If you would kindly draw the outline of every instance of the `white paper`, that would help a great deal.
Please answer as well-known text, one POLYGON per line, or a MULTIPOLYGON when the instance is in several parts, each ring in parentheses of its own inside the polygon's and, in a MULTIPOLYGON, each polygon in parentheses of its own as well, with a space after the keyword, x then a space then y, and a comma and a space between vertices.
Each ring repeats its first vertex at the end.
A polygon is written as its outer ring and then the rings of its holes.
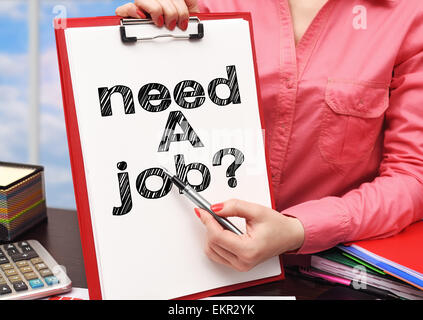
POLYGON ((6 166, 1 166, 0 164, 0 186, 6 186, 26 176, 35 171, 35 169, 29 168, 12 167, 6 166))
MULTIPOLYGON (((204 21, 205 37, 200 41, 170 40, 147 41, 131 45, 122 45, 118 26, 79 28, 69 28, 65 32, 88 190, 89 200, 102 293, 104 299, 169 299, 233 284, 279 275, 281 270, 278 258, 270 259, 248 272, 238 272, 210 261, 204 253, 205 229, 194 213, 192 204, 173 187, 170 193, 159 199, 144 199, 136 190, 136 178, 143 170, 163 165, 175 173, 174 155, 183 154, 185 163, 200 162, 207 166, 211 175, 211 184, 201 194, 212 204, 232 198, 239 198, 271 207, 258 105, 248 22, 241 19, 228 20, 204 21), (187 141, 170 143, 169 152, 157 152, 170 111, 181 111, 200 138, 205 147, 195 148, 187 141), (215 78, 227 78, 226 66, 235 65, 242 103, 219 106, 213 103, 207 93, 208 84, 215 78), (138 103, 138 90, 147 83, 160 83, 168 88, 172 96, 172 103, 164 112, 146 112, 138 103), (102 117, 100 112, 98 88, 124 85, 132 89, 135 105, 135 114, 124 114, 121 96, 116 93, 112 98, 112 116, 102 117), (182 80, 195 80, 204 87, 206 100, 201 107, 194 109, 183 109, 174 102, 173 89, 182 80), (133 206, 127 215, 112 216, 112 207, 121 205, 118 183, 117 162, 127 162, 133 206), (238 183, 236 188, 229 188, 226 170, 235 159, 230 155, 224 156, 221 166, 212 166, 213 155, 221 148, 235 147, 243 152, 245 160, 236 172, 238 183)), ((157 32, 158 28, 152 26, 128 27, 128 34, 157 32)), ((162 180, 153 178, 147 181, 150 189, 160 189, 162 180)), ((200 178, 192 171, 187 177, 192 185, 200 178)), ((225 98, 225 86, 219 86, 218 96, 225 98)), ((243 220, 232 220, 242 229, 243 220)), ((192 24, 187 32, 192 33, 196 25, 192 24)))
POLYGON ((71 291, 63 294, 57 295, 42 299, 40 300, 90 300, 89 297, 89 293, 87 288, 85 288, 73 287, 71 291))

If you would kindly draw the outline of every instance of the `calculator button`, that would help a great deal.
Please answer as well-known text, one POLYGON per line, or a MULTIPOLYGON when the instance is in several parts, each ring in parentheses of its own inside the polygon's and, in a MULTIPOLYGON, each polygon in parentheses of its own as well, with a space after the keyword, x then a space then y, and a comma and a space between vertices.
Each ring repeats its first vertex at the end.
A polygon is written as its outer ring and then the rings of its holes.
POLYGON ((41 269, 43 270, 39 270, 40 275, 43 277, 51 276, 54 274, 48 269, 41 269))
POLYGON ((29 246, 29 243, 25 241, 20 241, 22 242, 18 242, 18 246, 22 248, 22 247, 27 246, 29 246))
POLYGON ((35 252, 33 248, 29 246, 25 246, 21 247, 22 252, 24 253, 31 252, 35 252))
POLYGON ((33 279, 28 281, 30 286, 34 289, 43 287, 44 286, 43 282, 40 279, 36 278, 38 279, 33 279))
POLYGON ((0 257, 0 265, 7 263, 9 263, 9 261, 7 257, 0 257))
POLYGON ((32 250, 33 251, 26 252, 22 254, 25 255, 29 258, 26 259, 30 259, 38 257, 38 253, 37 255, 36 251, 32 250))
POLYGON ((27 285, 22 281, 18 281, 20 282, 15 282, 14 281, 13 286, 16 291, 23 291, 28 289, 27 285))
POLYGON ((38 256, 35 251, 31 251, 31 252, 22 253, 18 253, 12 256, 11 257, 14 262, 23 261, 21 260, 26 260, 37 257, 38 256))
POLYGON ((33 249, 28 242, 22 241, 24 242, 19 242, 18 245, 22 250, 23 251, 32 251, 33 249))
POLYGON ((12 260, 12 261, 16 262, 18 261, 25 260, 28 258, 24 258, 22 253, 17 253, 15 254, 10 256, 12 260))
POLYGON ((9 249, 11 250, 7 250, 7 254, 12 257, 13 256, 19 254, 19 251, 16 249, 9 249))
POLYGON ((48 268, 46 264, 43 262, 42 263, 36 264, 35 267, 38 271, 44 269, 48 268))
POLYGON ((4 248, 7 252, 8 255, 11 256, 18 254, 19 252, 16 247, 12 244, 7 244, 9 245, 5 245, 4 248))
POLYGON ((7 244, 2 247, 7 251, 12 250, 16 250, 16 246, 15 248, 14 244, 7 244))
POLYGON ((29 266, 27 261, 17 261, 16 264, 18 267, 19 268, 20 268, 24 267, 29 266))
POLYGON ((37 257, 38 258, 34 258, 30 259, 31 263, 34 265, 41 263, 43 263, 43 260, 41 258, 37 257))
POLYGON ((12 284, 16 282, 22 281, 22 278, 18 275, 15 275, 8 277, 9 280, 12 284))
POLYGON ((3 271, 10 269, 13 269, 14 267, 12 264, 8 263, 4 264, 3 263, 0 267, 3 271))
POLYGON ((4 257, 5 255, 1 249, 0 252, 0 257, 4 257))
POLYGON ((2 277, 0 277, 0 285, 5 284, 7 283, 5 279, 2 277))
POLYGON ((5 276, 9 277, 15 275, 17 275, 18 274, 16 270, 14 269, 8 269, 3 272, 7 275, 5 276))
POLYGON ((45 277, 44 279, 48 286, 49 284, 49 286, 59 283, 59 281, 57 277, 53 276, 47 276, 49 277, 45 277))
POLYGON ((33 269, 31 267, 27 266, 23 267, 19 268, 19 269, 23 274, 31 272, 33 272, 33 269))
POLYGON ((25 273, 24 276, 26 280, 30 280, 38 278, 37 274, 34 272, 27 272, 29 273, 25 273))
POLYGON ((0 286, 0 295, 7 294, 12 292, 10 288, 7 284, 3 284, 1 285, 0 286))

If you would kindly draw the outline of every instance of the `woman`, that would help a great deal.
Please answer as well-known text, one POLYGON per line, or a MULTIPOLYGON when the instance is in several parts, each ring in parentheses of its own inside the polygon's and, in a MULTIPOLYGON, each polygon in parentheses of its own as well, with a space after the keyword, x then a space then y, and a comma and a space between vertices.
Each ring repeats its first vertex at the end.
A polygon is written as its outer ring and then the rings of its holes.
POLYGON ((423 5, 420 0, 268 0, 264 1, 252 0, 137 0, 116 9, 117 15, 142 18, 148 14, 158 26, 186 29, 189 13, 212 12, 248 11, 252 14, 266 129, 266 133, 276 210, 239 200, 231 200, 212 206, 213 210, 223 216, 241 216, 247 221, 247 234, 241 237, 222 229, 204 210, 195 210, 207 228, 208 236, 206 252, 211 259, 241 271, 246 271, 268 258, 285 252, 310 253, 324 250, 342 242, 390 236, 423 217, 423 5))

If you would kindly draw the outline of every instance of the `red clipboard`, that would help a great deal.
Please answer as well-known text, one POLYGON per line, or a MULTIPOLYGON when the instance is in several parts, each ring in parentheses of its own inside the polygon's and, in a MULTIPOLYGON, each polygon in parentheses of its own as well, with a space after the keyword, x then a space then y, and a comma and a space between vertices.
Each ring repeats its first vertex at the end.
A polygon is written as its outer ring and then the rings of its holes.
MULTIPOLYGON (((83 156, 76 112, 65 34, 65 30, 69 28, 86 27, 113 26, 121 25, 121 17, 115 16, 107 17, 77 18, 59 19, 55 19, 55 32, 63 103, 71 167, 78 217, 85 269, 90 299, 95 300, 101 300, 102 296, 91 218, 83 156)), ((201 20, 209 20, 241 18, 249 22, 251 41, 260 117, 262 130, 264 125, 261 102, 261 97, 255 51, 252 21, 250 13, 202 13, 194 15, 201 20)), ((257 285, 284 279, 284 271, 281 257, 279 257, 281 271, 280 275, 236 284, 217 288, 177 298, 187 300, 204 298, 210 296, 257 285)), ((270 176, 268 180, 271 196, 272 208, 275 208, 270 176)), ((268 159, 267 148, 265 148, 267 172, 271 173, 268 159)))

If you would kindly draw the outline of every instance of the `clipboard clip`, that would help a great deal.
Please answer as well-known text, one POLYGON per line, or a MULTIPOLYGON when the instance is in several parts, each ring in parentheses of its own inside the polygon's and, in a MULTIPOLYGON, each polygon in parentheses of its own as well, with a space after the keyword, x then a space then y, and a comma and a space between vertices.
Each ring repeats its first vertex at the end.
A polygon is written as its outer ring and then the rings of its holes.
POLYGON ((186 34, 180 35, 168 33, 162 34, 157 35, 148 37, 149 36, 141 37, 128 37, 126 33, 126 27, 129 26, 134 25, 153 24, 153 21, 149 19, 121 19, 120 30, 121 39, 123 43, 134 43, 140 41, 153 40, 159 38, 169 37, 177 39, 198 40, 204 38, 204 27, 199 18, 197 17, 190 17, 188 22, 197 22, 197 33, 191 34, 186 34))

